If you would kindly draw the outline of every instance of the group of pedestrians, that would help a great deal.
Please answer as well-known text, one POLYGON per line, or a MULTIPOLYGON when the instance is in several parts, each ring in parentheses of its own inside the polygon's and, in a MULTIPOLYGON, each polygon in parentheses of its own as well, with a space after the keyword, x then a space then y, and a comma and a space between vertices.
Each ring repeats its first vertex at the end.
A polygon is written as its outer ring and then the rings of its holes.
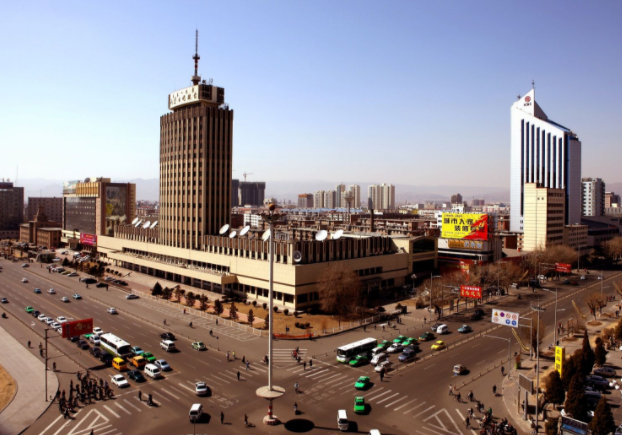
POLYGON ((110 387, 107 381, 103 381, 101 378, 97 381, 89 377, 88 371, 83 377, 79 371, 76 375, 77 381, 74 385, 73 379, 69 381, 68 394, 65 389, 57 391, 54 401, 58 401, 59 410, 65 419, 72 418, 71 413, 75 412, 75 409, 80 407, 79 401, 84 405, 92 404, 94 400, 105 400, 110 397, 114 396, 110 387))

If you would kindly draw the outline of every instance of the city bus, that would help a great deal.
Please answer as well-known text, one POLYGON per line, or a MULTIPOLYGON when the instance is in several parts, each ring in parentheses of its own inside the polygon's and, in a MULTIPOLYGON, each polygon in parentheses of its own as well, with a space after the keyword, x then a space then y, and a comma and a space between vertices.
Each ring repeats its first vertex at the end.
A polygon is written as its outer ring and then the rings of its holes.
POLYGON ((132 355, 130 343, 126 342, 125 341, 110 333, 105 333, 100 336, 100 345, 109 352, 116 356, 124 358, 132 355))
POLYGON ((344 363, 348 363, 354 357, 360 354, 365 354, 369 352, 373 349, 378 346, 377 339, 373 338, 367 338, 362 340, 345 345, 337 348, 336 353, 337 354, 336 358, 338 362, 344 363))

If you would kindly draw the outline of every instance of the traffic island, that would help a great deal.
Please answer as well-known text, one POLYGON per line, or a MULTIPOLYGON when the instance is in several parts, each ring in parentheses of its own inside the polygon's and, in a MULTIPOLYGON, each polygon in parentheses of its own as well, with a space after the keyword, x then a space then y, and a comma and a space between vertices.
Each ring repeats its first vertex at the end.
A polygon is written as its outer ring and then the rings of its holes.
POLYGON ((272 425, 272 426, 280 424, 280 421, 277 416, 272 413, 272 401, 281 397, 285 394, 284 388, 277 386, 272 386, 272 389, 268 386, 257 388, 256 392, 257 396, 269 401, 268 413, 263 419, 263 423, 266 425, 272 425))

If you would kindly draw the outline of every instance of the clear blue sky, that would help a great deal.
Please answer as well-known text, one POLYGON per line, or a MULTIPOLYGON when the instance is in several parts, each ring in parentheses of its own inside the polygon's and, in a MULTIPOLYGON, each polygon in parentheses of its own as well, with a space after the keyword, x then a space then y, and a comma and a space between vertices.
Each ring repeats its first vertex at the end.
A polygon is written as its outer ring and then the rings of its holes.
POLYGON ((76 1, 4 2, 0 16, 0 177, 14 178, 18 164, 20 178, 73 179, 103 175, 114 179, 157 178, 159 161, 159 117, 167 112, 167 94, 190 84, 195 28, 199 28, 200 74, 226 89, 226 99, 235 112, 234 145, 234 179, 247 170, 253 180, 298 180, 363 181, 423 185, 463 184, 509 186, 510 107, 518 94, 526 94, 535 78, 538 103, 552 119, 576 131, 583 144, 583 176, 602 177, 607 182, 620 182, 621 130, 622 3, 618 1, 319 1, 249 1, 102 2, 76 1))

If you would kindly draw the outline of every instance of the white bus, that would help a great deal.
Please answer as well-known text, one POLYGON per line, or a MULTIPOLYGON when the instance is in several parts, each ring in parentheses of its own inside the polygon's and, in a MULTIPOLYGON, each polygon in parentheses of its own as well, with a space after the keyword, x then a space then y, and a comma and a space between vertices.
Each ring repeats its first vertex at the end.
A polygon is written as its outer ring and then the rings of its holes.
POLYGON ((131 348, 130 343, 126 342, 125 341, 110 333, 105 333, 100 336, 100 344, 103 348, 117 356, 122 357, 126 357, 131 355, 131 348))
POLYGON ((336 358, 338 362, 344 363, 348 363, 354 357, 360 354, 364 354, 369 352, 377 346, 377 339, 373 338, 367 338, 362 340, 339 347, 336 351, 337 355, 336 358))

